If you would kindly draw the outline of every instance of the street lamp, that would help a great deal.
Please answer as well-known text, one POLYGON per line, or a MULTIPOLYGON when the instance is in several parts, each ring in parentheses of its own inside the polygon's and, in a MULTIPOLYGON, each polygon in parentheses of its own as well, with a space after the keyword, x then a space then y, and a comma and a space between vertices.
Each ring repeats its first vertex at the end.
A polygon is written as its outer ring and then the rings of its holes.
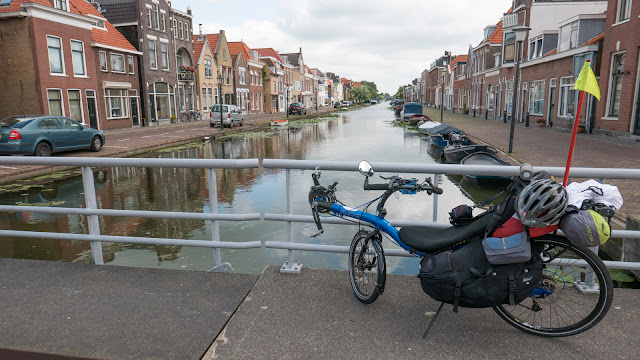
POLYGON ((217 78, 218 84, 219 105, 220 115, 220 131, 223 131, 224 127, 222 111, 222 83, 224 80, 224 78, 221 73, 219 73, 217 78))
POLYGON ((286 116, 288 119, 289 115, 289 109, 288 111, 289 105, 289 92, 290 90, 288 85, 285 86, 286 100, 286 116))
POLYGON ((510 133, 508 153, 512 153, 514 132, 516 111, 518 82, 519 82, 519 72, 520 54, 522 43, 525 39, 528 32, 530 28, 526 26, 515 26, 512 30, 515 34, 517 46, 515 56, 516 65, 515 74, 514 85, 513 92, 514 90, 513 96, 510 133))
POLYGON ((445 77, 446 73, 445 70, 441 70, 442 83, 441 100, 441 123, 443 122, 443 118, 444 102, 445 81, 445 77))

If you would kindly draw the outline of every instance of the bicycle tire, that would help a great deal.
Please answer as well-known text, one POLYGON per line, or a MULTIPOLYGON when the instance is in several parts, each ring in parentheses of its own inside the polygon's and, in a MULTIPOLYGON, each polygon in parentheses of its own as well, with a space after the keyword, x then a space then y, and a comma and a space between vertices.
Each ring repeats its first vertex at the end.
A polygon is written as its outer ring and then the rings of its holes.
POLYGON ((369 304, 374 302, 384 290, 386 278, 386 264, 382 247, 379 241, 375 236, 366 241, 371 232, 364 230, 360 230, 354 237, 351 244, 349 252, 349 268, 350 282, 353 290, 358 300, 365 304, 369 304), (359 259, 361 254, 360 250, 363 245, 368 249, 365 254, 362 254, 363 258, 359 259), (371 271, 371 274, 364 271, 371 271), (373 276, 376 280, 371 280, 373 276))
POLYGON ((613 283, 609 273, 603 262, 597 255, 587 248, 573 245, 566 238, 552 235, 548 235, 532 240, 540 247, 544 262, 543 275, 543 284, 526 299, 516 306, 504 305, 493 307, 494 311, 505 321, 516 328, 530 334, 546 337, 561 337, 575 335, 591 328, 604 318, 611 305, 613 296, 613 283), (582 278, 584 269, 575 263, 583 260, 592 268, 599 287, 597 293, 582 293, 574 281, 582 278), (562 324, 552 325, 553 320, 562 324), (557 263, 551 263, 555 258, 557 263))

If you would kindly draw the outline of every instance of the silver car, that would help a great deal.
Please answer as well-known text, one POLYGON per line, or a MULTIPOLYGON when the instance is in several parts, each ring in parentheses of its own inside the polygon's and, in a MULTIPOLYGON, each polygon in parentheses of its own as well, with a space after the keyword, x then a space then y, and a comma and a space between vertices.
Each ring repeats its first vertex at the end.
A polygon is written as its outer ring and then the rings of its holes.
POLYGON ((242 112, 238 107, 234 105, 229 105, 223 104, 221 105, 217 104, 211 107, 210 118, 210 127, 220 126, 221 115, 222 113, 222 122, 223 126, 233 128, 234 125, 238 125, 242 126, 244 121, 242 112))

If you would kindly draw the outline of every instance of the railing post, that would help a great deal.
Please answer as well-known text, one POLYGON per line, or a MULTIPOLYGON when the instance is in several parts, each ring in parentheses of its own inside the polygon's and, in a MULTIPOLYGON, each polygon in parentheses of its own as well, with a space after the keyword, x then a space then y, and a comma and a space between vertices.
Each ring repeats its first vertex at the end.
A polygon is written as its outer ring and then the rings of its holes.
MULTIPOLYGON (((84 193, 86 208, 93 210, 97 209, 97 205, 94 179, 92 169, 87 166, 82 166, 81 168, 83 183, 84 193)), ((103 254, 102 250, 101 241, 91 241, 91 246, 92 256, 94 264, 99 265, 104 264, 103 254)), ((90 235, 100 235, 99 215, 88 215, 87 218, 88 226, 90 235)))
MULTIPOLYGON (((209 204, 210 208, 209 213, 218 213, 217 190, 217 176, 214 168, 207 168, 208 176, 209 204)), ((229 263, 222 263, 221 256, 221 252, 220 248, 213 248, 213 266, 208 272, 229 272, 233 269, 229 263)), ((219 220, 210 220, 211 226, 212 242, 220 241, 219 220)))
MULTIPOLYGON (((437 217, 438 199, 438 195, 437 193, 433 193, 433 222, 437 222, 437 217)), ((435 174, 434 177, 433 184, 436 188, 438 186, 438 182, 439 174, 435 174)))
MULTIPOLYGON (((292 273, 299 274, 302 266, 301 262, 295 263, 294 256, 294 250, 288 249, 288 260, 283 265, 280 270, 283 273, 292 273)), ((286 188, 287 210, 287 214, 293 215, 293 206, 291 176, 291 170, 286 168, 286 188)), ((287 221, 287 225, 288 243, 294 243, 293 229, 293 225, 291 221, 287 221)))

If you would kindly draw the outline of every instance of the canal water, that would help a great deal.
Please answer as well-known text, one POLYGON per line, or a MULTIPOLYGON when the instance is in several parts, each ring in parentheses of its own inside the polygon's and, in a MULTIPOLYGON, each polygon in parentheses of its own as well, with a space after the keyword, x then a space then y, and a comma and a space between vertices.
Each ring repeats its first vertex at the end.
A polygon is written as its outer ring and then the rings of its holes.
MULTIPOLYGON (((241 133, 218 139, 145 154, 143 157, 168 158, 222 158, 227 159, 264 158, 339 160, 382 162, 428 163, 440 162, 439 156, 431 151, 429 140, 414 129, 396 125, 393 113, 385 103, 318 119, 290 122, 289 127, 241 133)), ((98 207, 108 209, 209 212, 206 170, 193 169, 106 168, 94 170, 98 207)), ((260 169, 217 170, 219 213, 286 213, 285 170, 260 169)), ((103 243, 105 264, 175 269, 206 270, 212 268, 213 255, 210 249, 188 247, 110 243, 103 243)), ((75 207, 84 207, 82 182, 78 170, 58 173, 0 187, 0 204, 75 207)), ((100 217, 101 234, 204 240, 211 240, 211 226, 207 221, 106 217, 100 217)), ((0 257, 63 261, 87 263, 92 262, 89 242, 65 240, 3 238, 0 242, 0 257)), ((0 218, 0 228, 4 229, 72 233, 88 233, 87 222, 84 216, 26 213, 4 213, 0 218)), ((287 223, 260 220, 245 222, 220 222, 220 233, 222 241, 287 241, 287 223)), ((222 260, 231 264, 235 273, 260 273, 267 264, 281 265, 287 258, 287 250, 259 248, 244 250, 222 249, 222 260)), ((500 191, 480 191, 460 179, 440 175, 439 182, 445 193, 439 197, 438 221, 447 221, 449 211, 458 204, 472 204, 500 191)), ((338 180, 337 196, 344 204, 355 207, 381 194, 362 190, 364 178, 358 173, 323 171, 321 182, 326 185, 338 180)), ((414 195, 400 195, 387 202, 388 219, 432 221, 432 198, 425 193, 414 195)), ((315 230, 315 224, 293 223, 295 242, 337 245, 349 245, 358 226, 325 224, 325 234, 316 238, 309 237, 315 230)), ((295 251, 295 260, 307 267, 337 269, 347 269, 347 256, 343 254, 295 251)), ((292 170, 294 214, 309 215, 308 192, 312 183, 311 172, 292 170)), ((388 257, 388 272, 400 274, 417 274, 418 259, 388 257)), ((396 247, 385 239, 385 248, 396 247)))

